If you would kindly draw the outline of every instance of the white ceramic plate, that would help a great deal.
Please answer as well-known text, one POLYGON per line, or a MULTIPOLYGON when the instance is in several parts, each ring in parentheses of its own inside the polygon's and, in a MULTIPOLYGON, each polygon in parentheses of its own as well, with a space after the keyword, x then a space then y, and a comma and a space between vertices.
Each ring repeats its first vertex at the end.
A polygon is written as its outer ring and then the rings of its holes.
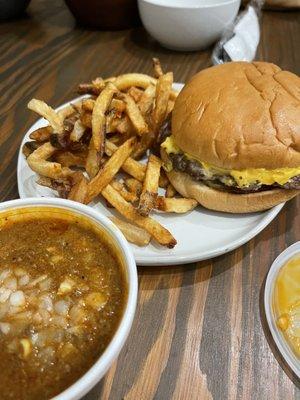
MULTIPOLYGON (((152 243, 146 247, 139 247, 133 244, 132 247, 137 264, 142 265, 173 265, 194 262, 214 257, 228 252, 240 246, 250 240, 260 232, 272 221, 284 205, 280 204, 272 209, 261 213, 245 214, 230 214, 214 212, 203 208, 199 206, 191 212, 181 215, 156 213, 154 217, 172 232, 178 242, 174 249, 168 249, 157 246, 152 243)), ((29 168, 23 155, 21 149, 24 143, 29 140, 29 134, 38 128, 46 125, 45 119, 40 119, 29 129, 24 138, 20 150, 18 160, 18 187, 20 198, 37 197, 45 196, 48 197, 56 197, 55 192, 49 189, 36 184, 36 174, 29 168)), ((112 210, 105 207, 104 203, 90 204, 104 215, 109 215, 114 214, 112 210)), ((175 84, 173 88, 179 90, 184 86, 181 84, 175 84)), ((66 103, 57 109, 63 108, 70 103, 66 103)))
POLYGON ((268 273, 265 287, 264 298, 264 302, 266 317, 269 327, 270 331, 278 349, 284 358, 287 363, 296 375, 300 378, 300 360, 296 357, 294 353, 288 344, 284 336, 281 331, 277 328, 276 321, 276 317, 273 306, 273 294, 274 286, 278 274, 280 269, 292 258, 300 254, 300 242, 296 242, 296 243, 290 246, 277 257, 273 263, 268 273))

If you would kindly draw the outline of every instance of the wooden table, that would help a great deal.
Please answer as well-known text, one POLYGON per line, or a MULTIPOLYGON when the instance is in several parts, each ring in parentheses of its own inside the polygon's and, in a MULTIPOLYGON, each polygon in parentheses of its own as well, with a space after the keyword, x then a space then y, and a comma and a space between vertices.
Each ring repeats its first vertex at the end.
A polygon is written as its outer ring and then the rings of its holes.
MULTIPOLYGON (((262 298, 265 277, 272 261, 283 249, 300 238, 299 199, 290 201, 276 219, 256 238, 235 251, 213 260, 175 267, 139 268, 139 296, 136 316, 130 336, 118 360, 99 384, 85 399, 92 400, 101 399, 120 400, 169 400, 244 399, 271 400, 300 398, 297 381, 278 355, 268 332, 263 315, 262 298)), ((176 53, 163 49, 145 34, 142 28, 118 32, 92 32, 76 27, 73 18, 61 0, 32 0, 27 18, 0 25, 0 183, 0 201, 18 198, 16 171, 18 149, 23 135, 37 117, 26 110, 26 103, 33 97, 40 98, 56 106, 74 97, 76 84, 99 75, 107 76, 128 71, 151 72, 151 56, 158 56, 166 68, 174 71, 176 81, 184 81, 196 72, 210 65, 211 50, 195 53, 176 53)), ((295 12, 265 12, 263 16, 261 41, 257 58, 272 62, 299 74, 300 62, 300 14, 295 12)))

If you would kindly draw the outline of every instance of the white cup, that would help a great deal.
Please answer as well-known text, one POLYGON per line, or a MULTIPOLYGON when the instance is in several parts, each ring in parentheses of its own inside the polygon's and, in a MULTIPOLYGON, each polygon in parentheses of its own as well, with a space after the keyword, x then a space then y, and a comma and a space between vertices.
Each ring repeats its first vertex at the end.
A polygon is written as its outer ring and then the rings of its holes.
POLYGON ((238 12, 240 4, 240 0, 138 0, 138 5, 141 18, 145 28, 161 45, 167 48, 180 51, 193 51, 203 49, 209 46, 219 39, 226 26, 233 22, 238 12))

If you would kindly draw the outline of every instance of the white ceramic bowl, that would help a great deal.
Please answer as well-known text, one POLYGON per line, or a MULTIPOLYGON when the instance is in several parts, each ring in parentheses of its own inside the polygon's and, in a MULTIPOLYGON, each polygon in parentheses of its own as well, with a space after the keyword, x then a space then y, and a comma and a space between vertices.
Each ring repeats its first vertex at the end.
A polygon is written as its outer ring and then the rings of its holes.
POLYGON ((145 28, 151 36, 152 36, 165 47, 175 50, 190 51, 204 49, 219 39, 226 26, 234 20, 238 12, 240 4, 240 0, 138 0, 138 5, 141 18, 145 28))
POLYGON ((76 202, 55 198, 28 198, 30 199, 14 200, 0 203, 0 216, 3 211, 17 208, 50 207, 68 210, 77 214, 87 217, 102 228, 112 241, 122 257, 128 284, 128 298, 123 315, 116 332, 107 348, 91 368, 78 380, 72 385, 60 394, 54 397, 55 400, 77 400, 83 397, 102 378, 118 355, 125 342, 130 330, 133 320, 136 306, 138 285, 136 264, 132 253, 125 238, 119 230, 109 219, 91 208, 76 202))
POLYGON ((287 363, 296 375, 300 378, 300 360, 296 356, 288 344, 283 334, 276 324, 276 317, 273 305, 273 297, 274 287, 278 274, 280 270, 290 259, 300 255, 300 242, 295 243, 286 249, 276 258, 271 267, 268 273, 266 281, 264 296, 264 302, 266 317, 269 327, 270 331, 278 349, 287 363))

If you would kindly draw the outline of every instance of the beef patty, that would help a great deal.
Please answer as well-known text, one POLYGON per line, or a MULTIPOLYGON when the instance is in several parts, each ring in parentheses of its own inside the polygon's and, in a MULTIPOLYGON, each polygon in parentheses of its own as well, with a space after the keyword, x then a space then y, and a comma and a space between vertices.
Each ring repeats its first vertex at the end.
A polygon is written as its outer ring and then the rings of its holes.
POLYGON ((210 186, 218 189, 240 193, 249 193, 276 188, 293 189, 300 189, 300 175, 295 176, 283 185, 276 183, 272 185, 264 185, 258 181, 254 182, 250 186, 240 187, 232 176, 228 174, 215 174, 213 175, 206 170, 201 164, 195 160, 190 160, 182 153, 175 154, 171 153, 168 155, 172 162, 173 168, 177 171, 186 173, 191 176, 194 180, 202 182, 210 186))
MULTIPOLYGON (((251 193, 259 191, 277 188, 292 189, 296 189, 300 190, 300 175, 295 176, 283 185, 276 183, 272 185, 264 185, 258 181, 249 185, 251 186, 240 187, 232 176, 228 174, 209 174, 201 164, 195 160, 190 160, 182 153, 175 154, 171 153, 168 155, 172 162, 173 168, 177 171, 186 173, 195 180, 204 183, 209 186, 220 190, 224 190, 239 193, 251 193)), ((158 144, 160 145, 167 137, 171 135, 171 114, 161 126, 158 137, 158 144)))

